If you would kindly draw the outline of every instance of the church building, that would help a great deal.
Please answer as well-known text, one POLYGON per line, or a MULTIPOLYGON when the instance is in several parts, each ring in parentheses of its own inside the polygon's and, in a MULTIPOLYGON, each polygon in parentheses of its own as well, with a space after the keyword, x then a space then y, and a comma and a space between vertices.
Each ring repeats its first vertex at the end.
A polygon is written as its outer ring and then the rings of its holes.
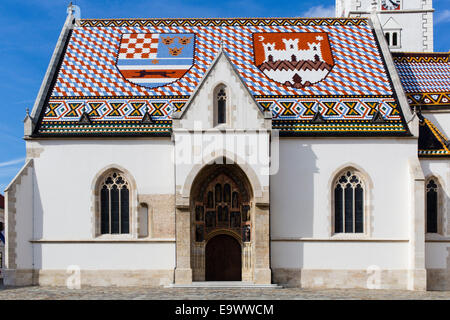
POLYGON ((27 162, 5 190, 5 285, 66 285, 68 277, 78 274, 82 285, 105 286, 196 286, 209 282, 228 281, 254 287, 351 288, 429 290, 450 290, 450 100, 450 76, 449 53, 433 53, 432 0, 336 0, 337 18, 81 19, 77 6, 70 8, 33 109, 23 120, 27 162))

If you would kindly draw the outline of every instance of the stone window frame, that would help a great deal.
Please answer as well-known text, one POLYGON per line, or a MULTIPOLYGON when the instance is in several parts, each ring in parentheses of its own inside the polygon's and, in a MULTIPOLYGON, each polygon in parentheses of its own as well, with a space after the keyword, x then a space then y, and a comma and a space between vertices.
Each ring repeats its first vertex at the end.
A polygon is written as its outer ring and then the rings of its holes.
POLYGON ((212 94, 213 96, 213 120, 212 127, 217 128, 226 127, 230 127, 232 124, 231 120, 232 114, 230 94, 230 90, 228 84, 227 86, 224 82, 220 82, 214 86, 214 89, 212 94), (218 121, 218 95, 220 90, 222 90, 222 88, 225 92, 225 98, 226 96, 225 105, 225 122, 219 124, 218 121))
POLYGON ((354 164, 346 164, 332 173, 328 186, 329 198, 329 233, 330 239, 337 240, 353 240, 366 239, 370 238, 373 232, 372 228, 373 226, 373 216, 372 214, 373 210, 372 206, 373 200, 373 183, 366 171, 354 164), (364 195, 363 229, 363 233, 335 233, 335 201, 334 196, 335 184, 342 174, 348 171, 352 171, 357 173, 363 184, 364 195))
POLYGON ((139 208, 137 186, 135 180, 128 170, 118 165, 113 164, 103 168, 94 177, 91 187, 91 193, 92 191, 91 199, 92 207, 91 205, 92 227, 92 237, 95 239, 104 240, 113 239, 137 239, 139 234, 138 225, 138 210, 139 208), (130 208, 129 213, 129 224, 130 232, 126 234, 101 234, 101 213, 100 192, 105 178, 114 172, 117 172, 121 174, 124 179, 128 182, 129 190, 129 204, 130 208))
POLYGON ((442 181, 436 174, 431 174, 426 177, 424 187, 424 204, 425 202, 424 211, 424 230, 427 238, 433 238, 433 236, 441 237, 439 236, 445 236, 446 232, 445 224, 444 217, 445 219, 444 210, 445 210, 444 205, 444 195, 443 190, 444 192, 442 181), (437 233, 428 233, 427 230, 427 186, 430 180, 434 180, 437 186, 437 233))

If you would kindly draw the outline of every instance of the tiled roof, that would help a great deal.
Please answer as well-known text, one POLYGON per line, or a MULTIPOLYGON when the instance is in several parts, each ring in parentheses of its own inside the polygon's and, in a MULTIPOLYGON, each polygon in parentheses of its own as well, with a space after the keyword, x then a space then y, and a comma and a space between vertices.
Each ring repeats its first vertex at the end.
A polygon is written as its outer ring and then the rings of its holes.
POLYGON ((36 133, 41 135, 62 134, 113 134, 117 133, 170 134, 172 112, 183 109, 218 53, 221 47, 262 109, 273 112, 273 127, 287 134, 377 134, 384 135, 408 133, 399 104, 396 98, 373 32, 366 19, 204 19, 78 20, 70 38, 52 93, 40 119, 36 133), (141 119, 147 111, 152 115, 153 123, 142 124, 141 119), (89 116, 90 121, 78 121, 84 112, 89 116))
POLYGON ((420 115, 419 132, 418 153, 420 157, 450 157, 450 140, 447 139, 431 121, 420 115))
POLYGON ((426 108, 442 108, 450 106, 450 68, 449 53, 392 53, 399 76, 411 106, 418 106, 426 108))

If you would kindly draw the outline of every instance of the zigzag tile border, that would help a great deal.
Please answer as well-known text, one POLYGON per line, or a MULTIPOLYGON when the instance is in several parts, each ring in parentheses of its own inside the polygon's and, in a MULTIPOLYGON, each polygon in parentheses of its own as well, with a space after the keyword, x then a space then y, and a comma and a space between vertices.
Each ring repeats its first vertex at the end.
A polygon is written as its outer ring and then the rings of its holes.
POLYGON ((406 95, 409 103, 411 107, 418 106, 450 106, 450 92, 439 92, 435 93, 407 93, 406 95))
POLYGON ((199 26, 203 27, 208 26, 280 26, 289 25, 312 26, 336 26, 368 25, 368 20, 365 18, 358 18, 338 19, 332 18, 310 19, 286 18, 227 18, 205 19, 201 18, 195 19, 189 19, 82 19, 77 21, 77 25, 83 27, 142 27, 151 26, 155 27, 162 26, 199 26))
POLYGON ((146 112, 148 111, 154 120, 170 120, 172 112, 182 110, 188 99, 155 99, 149 100, 136 98, 134 99, 86 99, 82 100, 78 99, 74 100, 66 99, 52 99, 48 104, 42 122, 67 121, 74 121, 79 119, 85 111, 91 120, 99 122, 106 121, 116 121, 141 120, 146 112))
POLYGON ((311 120, 315 115, 318 110, 325 120, 352 120, 356 121, 367 120, 372 120, 378 110, 386 121, 397 121, 401 120, 400 108, 394 99, 390 98, 384 99, 380 99, 368 98, 364 99, 346 98, 323 98, 317 99, 310 97, 311 98, 287 99, 256 99, 260 106, 265 111, 272 110, 273 120, 287 120, 291 119, 306 120, 311 120))

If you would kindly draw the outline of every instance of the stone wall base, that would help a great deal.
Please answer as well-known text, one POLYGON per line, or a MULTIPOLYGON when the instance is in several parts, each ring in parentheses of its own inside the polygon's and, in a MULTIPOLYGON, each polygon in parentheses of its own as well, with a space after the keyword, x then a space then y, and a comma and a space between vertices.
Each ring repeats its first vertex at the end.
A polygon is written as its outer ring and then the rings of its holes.
MULTIPOLYGON (((80 282, 81 286, 100 286, 147 287, 159 287, 173 283, 174 277, 174 270, 80 270, 80 282)), ((11 286, 39 285, 44 286, 66 286, 68 282, 72 284, 76 283, 76 273, 63 270, 6 270, 4 284, 11 286)))
POLYGON ((408 270, 381 270, 377 272, 373 270, 369 271, 365 270, 334 270, 312 269, 294 269, 276 268, 272 270, 273 282, 286 287, 310 288, 319 289, 357 288, 366 289, 395 289, 406 290, 408 283, 408 270))
POLYGON ((37 283, 36 274, 32 269, 3 269, 3 284, 7 286, 27 286, 34 285, 37 283))
POLYGON ((427 290, 444 291, 449 291, 450 289, 450 270, 446 269, 427 269, 427 290))

